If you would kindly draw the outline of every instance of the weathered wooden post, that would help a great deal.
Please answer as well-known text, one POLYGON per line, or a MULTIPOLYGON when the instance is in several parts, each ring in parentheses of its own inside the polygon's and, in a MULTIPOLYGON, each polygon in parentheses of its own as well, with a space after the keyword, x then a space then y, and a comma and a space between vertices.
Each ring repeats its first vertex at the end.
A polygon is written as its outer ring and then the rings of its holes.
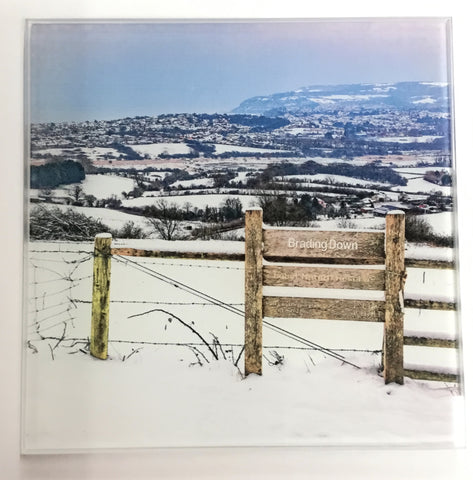
POLYGON ((111 274, 111 246, 112 238, 111 234, 106 233, 95 236, 94 251, 93 280, 92 309, 90 351, 91 355, 100 359, 107 359, 108 347, 109 323, 110 286, 111 274))
POLYGON ((262 375, 262 329, 263 309, 262 304, 263 282, 263 255, 262 251, 263 243, 262 225, 263 221, 263 212, 261 208, 257 208, 247 210, 245 216, 245 376, 253 373, 262 375))
POLYGON ((403 354, 404 336, 404 303, 403 294, 405 278, 404 252, 405 240, 405 214, 401 211, 393 211, 386 216, 385 250, 386 254, 386 284, 385 289, 386 301, 383 358, 385 384, 395 382, 399 384, 404 384, 403 354))

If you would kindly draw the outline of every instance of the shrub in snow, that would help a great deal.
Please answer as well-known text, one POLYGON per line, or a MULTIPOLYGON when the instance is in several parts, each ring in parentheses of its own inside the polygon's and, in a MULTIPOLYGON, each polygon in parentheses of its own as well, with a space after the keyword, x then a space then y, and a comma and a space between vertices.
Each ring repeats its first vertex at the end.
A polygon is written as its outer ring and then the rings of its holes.
POLYGON ((409 242, 420 242, 431 243, 435 245, 449 247, 453 247, 454 241, 452 235, 439 235, 434 233, 432 227, 422 216, 416 215, 407 215, 405 221, 405 230, 406 240, 409 242))
POLYGON ((113 237, 117 238, 128 239, 143 239, 147 237, 147 235, 140 226, 136 225, 133 221, 128 221, 119 229, 112 232, 113 237))
POLYGON ((72 241, 89 240, 93 239, 96 234, 110 232, 110 228, 105 225, 101 221, 77 212, 72 209, 63 211, 57 207, 51 208, 46 208, 42 206, 38 206, 33 208, 30 214, 30 238, 36 240, 68 240, 72 241))

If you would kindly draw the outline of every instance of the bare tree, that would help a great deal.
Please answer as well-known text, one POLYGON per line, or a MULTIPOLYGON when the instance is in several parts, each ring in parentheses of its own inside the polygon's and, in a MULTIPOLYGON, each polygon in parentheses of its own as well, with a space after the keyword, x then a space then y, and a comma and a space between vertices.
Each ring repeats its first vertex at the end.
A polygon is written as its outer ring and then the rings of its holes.
POLYGON ((93 195, 89 194, 84 196, 84 200, 85 202, 88 207, 93 207, 95 204, 97 200, 97 198, 93 195))
POLYGON ((181 214, 176 204, 170 204, 164 200, 159 200, 149 212, 147 216, 147 220, 160 236, 162 239, 169 240, 176 240, 178 233, 178 228, 180 221, 181 214))
POLYGON ((79 201, 83 195, 84 194, 83 189, 81 185, 74 185, 68 192, 75 202, 79 202, 79 201))

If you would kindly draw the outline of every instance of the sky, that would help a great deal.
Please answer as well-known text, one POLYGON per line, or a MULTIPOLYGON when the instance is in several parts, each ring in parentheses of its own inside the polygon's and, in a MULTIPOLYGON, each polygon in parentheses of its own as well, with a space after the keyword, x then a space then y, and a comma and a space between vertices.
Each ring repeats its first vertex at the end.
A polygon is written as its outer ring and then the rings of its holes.
POLYGON ((388 83, 402 81, 449 82, 449 24, 445 18, 417 19, 406 19, 239 22, 85 22, 30 22, 27 40, 30 118, 33 123, 114 119, 142 115, 156 115, 168 113, 228 113, 247 98, 294 90, 304 86, 361 83, 388 83))

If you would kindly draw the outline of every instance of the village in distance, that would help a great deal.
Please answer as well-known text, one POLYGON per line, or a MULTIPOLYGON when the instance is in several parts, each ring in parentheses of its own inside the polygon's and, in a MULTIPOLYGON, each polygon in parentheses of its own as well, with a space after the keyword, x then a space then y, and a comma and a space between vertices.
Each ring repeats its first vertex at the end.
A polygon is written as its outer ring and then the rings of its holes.
POLYGON ((452 186, 451 121, 448 100, 448 85, 428 82, 403 82, 398 84, 346 85, 326 87, 309 87, 292 92, 248 99, 228 114, 206 114, 184 113, 79 122, 32 124, 30 134, 31 238, 47 240, 61 239, 80 240, 105 230, 123 238, 204 239, 242 239, 243 211, 250 206, 262 206, 267 224, 284 225, 373 228, 389 210, 402 209, 411 217, 406 239, 453 247, 453 197, 452 186), (74 212, 71 227, 56 225, 49 211, 61 208, 63 223, 68 218, 65 212, 74 212), (80 219, 89 226, 80 233, 72 225, 80 219))

